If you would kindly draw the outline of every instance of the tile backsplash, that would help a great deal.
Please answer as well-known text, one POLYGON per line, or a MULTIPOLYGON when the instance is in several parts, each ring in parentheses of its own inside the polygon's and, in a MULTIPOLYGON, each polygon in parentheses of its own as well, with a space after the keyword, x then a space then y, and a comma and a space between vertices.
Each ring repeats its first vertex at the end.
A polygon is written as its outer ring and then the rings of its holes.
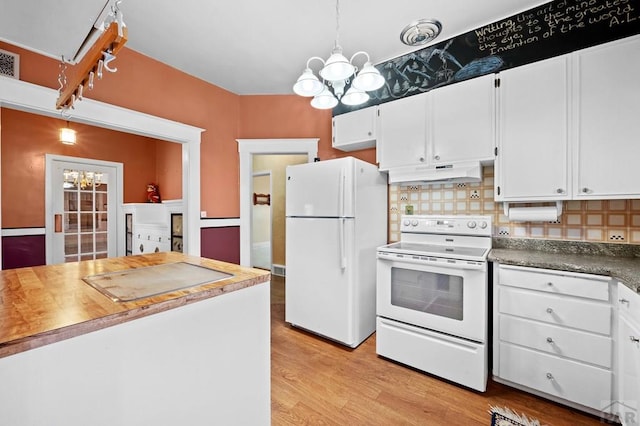
MULTIPOLYGON (((407 205, 412 206, 414 214, 470 214, 491 215, 493 219, 493 235, 501 237, 531 238, 640 244, 640 200, 613 200, 565 201, 562 215, 555 222, 510 222, 504 214, 502 202, 494 202, 494 167, 484 167, 483 172, 483 180, 479 183, 460 183, 415 185, 393 184, 389 186, 389 241, 398 241, 400 237, 400 218, 407 205)), ((532 203, 525 206, 538 206, 556 204, 532 203)))

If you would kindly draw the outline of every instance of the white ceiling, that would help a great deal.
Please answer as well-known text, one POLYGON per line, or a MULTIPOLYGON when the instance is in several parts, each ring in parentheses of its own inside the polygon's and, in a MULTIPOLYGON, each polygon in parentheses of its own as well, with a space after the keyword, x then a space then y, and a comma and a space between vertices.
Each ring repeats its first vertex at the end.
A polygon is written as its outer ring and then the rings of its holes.
MULTIPOLYGON (((120 6, 128 29, 127 47, 237 94, 291 94, 293 84, 305 67, 307 59, 312 56, 329 57, 336 35, 336 0, 123 0, 120 6)), ((341 0, 339 42, 348 58, 360 49, 369 53, 374 64, 420 49, 403 45, 399 38, 401 30, 412 21, 423 18, 439 19, 444 29, 433 44, 548 2, 543 0, 341 0)), ((59 59, 64 52, 67 59, 82 44, 93 22, 114 0, 0 0, 0 39, 59 59)), ((318 61, 311 66, 317 71, 318 61)))

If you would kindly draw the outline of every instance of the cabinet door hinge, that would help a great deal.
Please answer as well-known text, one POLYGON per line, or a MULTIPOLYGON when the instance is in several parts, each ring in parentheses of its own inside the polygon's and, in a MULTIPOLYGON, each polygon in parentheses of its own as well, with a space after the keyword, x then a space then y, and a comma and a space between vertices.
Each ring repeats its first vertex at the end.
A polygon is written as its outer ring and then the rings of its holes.
POLYGON ((495 147, 494 150, 494 155, 497 156, 498 154, 498 147, 495 147))
POLYGON ((496 78, 494 81, 494 87, 498 88, 499 86, 500 88, 500 78, 496 78))

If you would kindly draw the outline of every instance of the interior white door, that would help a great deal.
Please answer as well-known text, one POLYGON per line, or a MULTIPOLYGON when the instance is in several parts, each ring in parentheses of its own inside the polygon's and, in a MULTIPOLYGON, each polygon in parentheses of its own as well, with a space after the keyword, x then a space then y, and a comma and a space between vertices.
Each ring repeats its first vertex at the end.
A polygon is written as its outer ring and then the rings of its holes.
POLYGON ((270 171, 265 173, 256 173, 253 177, 253 201, 251 215, 252 213, 252 266, 263 269, 272 270, 272 203, 273 199, 272 194, 271 175, 270 171))
POLYGON ((353 217, 355 213, 354 208, 354 158, 346 158, 336 159, 312 163, 301 164, 287 167, 286 176, 286 216, 323 217, 353 217))
POLYGON ((116 196, 117 172, 115 167, 86 163, 54 161, 51 185, 53 221, 51 264, 113 257, 117 255, 117 200, 116 196))
POLYGON ((355 234, 354 229, 354 219, 300 218, 286 218, 286 261, 287 269, 285 311, 285 318, 287 322, 349 345, 355 345, 354 308, 354 286, 355 268, 353 251, 355 234))

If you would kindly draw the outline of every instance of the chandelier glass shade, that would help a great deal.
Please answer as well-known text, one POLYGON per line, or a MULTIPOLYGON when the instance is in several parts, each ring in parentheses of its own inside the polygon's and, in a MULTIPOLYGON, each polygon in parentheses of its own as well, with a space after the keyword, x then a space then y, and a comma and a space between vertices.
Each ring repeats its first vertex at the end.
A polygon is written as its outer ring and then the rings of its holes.
POLYGON ((371 63, 369 55, 363 51, 356 52, 349 60, 343 55, 343 51, 338 42, 339 30, 339 0, 336 0, 336 42, 331 54, 326 61, 319 57, 315 56, 308 59, 305 69, 293 86, 293 91, 298 95, 306 97, 313 97, 311 104, 314 108, 327 109, 335 107, 340 100, 343 104, 352 106, 362 104, 368 101, 370 96, 367 92, 374 91, 382 87, 385 83, 384 77, 380 73, 371 63), (323 66, 318 73, 322 81, 315 75, 309 64, 315 60, 320 61, 323 66), (353 61, 358 55, 363 55, 367 58, 360 72, 353 61))

